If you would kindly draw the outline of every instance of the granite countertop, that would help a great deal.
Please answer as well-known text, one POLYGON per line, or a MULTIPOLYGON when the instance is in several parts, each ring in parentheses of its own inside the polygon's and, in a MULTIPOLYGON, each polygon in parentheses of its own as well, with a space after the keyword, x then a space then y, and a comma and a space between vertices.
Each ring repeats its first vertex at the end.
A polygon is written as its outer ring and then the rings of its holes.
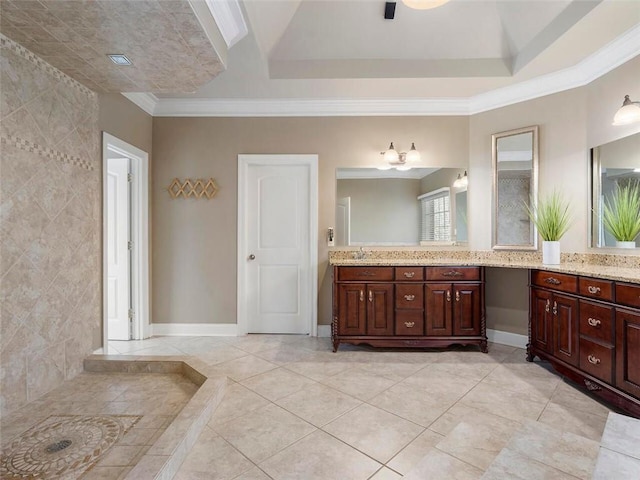
POLYGON ((349 266, 370 265, 382 266, 407 265, 441 265, 478 266, 533 269, 588 276, 635 283, 640 283, 640 256, 634 255, 579 254, 563 254, 560 265, 544 265, 541 261, 541 256, 538 252, 496 251, 409 250, 373 250, 365 249, 366 254, 364 259, 355 259, 354 254, 358 250, 334 250, 329 252, 329 265, 349 266))

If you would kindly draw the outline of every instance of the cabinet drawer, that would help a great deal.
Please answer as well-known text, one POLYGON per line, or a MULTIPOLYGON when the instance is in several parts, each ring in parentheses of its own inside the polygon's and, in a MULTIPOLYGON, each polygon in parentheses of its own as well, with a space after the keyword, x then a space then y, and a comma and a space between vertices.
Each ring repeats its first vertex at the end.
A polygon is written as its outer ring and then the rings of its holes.
POLYGON ((615 288, 616 298, 616 302, 618 303, 635 307, 640 307, 640 285, 627 284, 621 283, 616 283, 615 288))
POLYGON ((579 329, 580 335, 585 335, 600 340, 605 343, 613 344, 614 319, 614 311, 613 307, 606 306, 591 302, 580 300, 580 324, 579 329))
POLYGON ((424 281, 424 267, 395 267, 395 281, 424 281))
POLYGON ((613 281, 602 280, 585 277, 579 277, 578 281, 579 293, 584 296, 610 301, 613 301, 613 281))
POLYGON ((393 267, 359 267, 338 267, 338 272, 337 277, 338 281, 358 281, 362 282, 373 281, 392 281, 394 277, 394 271, 393 267))
POLYGON ((423 310, 410 310, 401 309, 396 310, 395 329, 395 335, 424 335, 424 314, 423 310))
POLYGON ((457 281, 476 280, 480 280, 480 267, 426 267, 426 279, 429 281, 457 281))
POLYGON ((403 309, 423 309, 423 284, 396 284, 396 293, 395 297, 396 301, 396 308, 403 309))
POLYGON ((580 342, 580 368, 594 376, 608 383, 612 383, 613 375, 612 376, 613 360, 615 351, 612 346, 604 346, 581 337, 580 342))
POLYGON ((551 272, 533 270, 531 276, 531 281, 533 285, 540 286, 566 292, 573 293, 577 292, 577 276, 551 272))

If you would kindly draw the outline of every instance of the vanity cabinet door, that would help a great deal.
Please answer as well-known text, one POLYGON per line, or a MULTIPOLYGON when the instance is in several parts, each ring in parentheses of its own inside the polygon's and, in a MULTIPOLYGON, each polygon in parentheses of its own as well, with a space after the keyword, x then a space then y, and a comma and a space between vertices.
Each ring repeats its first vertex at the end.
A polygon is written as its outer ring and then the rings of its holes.
POLYGON ((616 386, 634 396, 640 398, 640 313, 633 312, 621 309, 616 309, 616 386))
POLYGON ((578 299, 559 294, 554 294, 552 298, 553 330, 553 338, 554 346, 553 353, 557 358, 575 366, 579 365, 579 357, 578 353, 579 343, 579 336, 578 332, 579 320, 579 316, 578 299))
POLYGON ((479 335, 481 327, 481 300, 480 296, 481 290, 479 284, 461 284, 459 285, 453 284, 453 335, 479 335))
POLYGON ((394 284, 368 284, 367 289, 367 335, 393 335, 394 329, 394 284))
POLYGON ((552 342, 551 337, 553 313, 552 312, 552 300, 553 294, 547 291, 532 288, 530 301, 531 329, 531 342, 535 348, 550 353, 552 352, 552 342))
POLYGON ((366 291, 366 284, 339 284, 337 289, 338 299, 338 335, 364 335, 366 332, 366 320, 367 302, 365 301, 366 291))
POLYGON ((425 284, 425 291, 426 323, 426 336, 448 336, 452 335, 452 284, 446 283, 444 284, 425 284))

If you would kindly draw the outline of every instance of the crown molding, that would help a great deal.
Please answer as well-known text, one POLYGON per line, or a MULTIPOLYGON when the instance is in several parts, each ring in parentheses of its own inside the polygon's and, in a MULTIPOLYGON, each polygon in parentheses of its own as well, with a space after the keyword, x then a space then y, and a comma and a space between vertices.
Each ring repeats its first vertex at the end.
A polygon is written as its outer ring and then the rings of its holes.
POLYGON ((153 116, 155 115, 155 111, 160 99, 151 93, 123 92, 122 95, 124 96, 143 110, 150 115, 153 116))
POLYGON ((420 98, 316 99, 303 98, 297 99, 203 99, 157 98, 154 94, 134 93, 123 94, 148 113, 154 116, 213 117, 352 116, 451 116, 472 115, 583 86, 589 83, 640 54, 640 25, 637 25, 576 65, 556 72, 466 98, 420 98))
POLYGON ((154 110, 154 116, 161 116, 260 117, 309 116, 369 116, 468 115, 468 99, 449 99, 445 98, 429 99, 300 99, 160 99, 154 110))

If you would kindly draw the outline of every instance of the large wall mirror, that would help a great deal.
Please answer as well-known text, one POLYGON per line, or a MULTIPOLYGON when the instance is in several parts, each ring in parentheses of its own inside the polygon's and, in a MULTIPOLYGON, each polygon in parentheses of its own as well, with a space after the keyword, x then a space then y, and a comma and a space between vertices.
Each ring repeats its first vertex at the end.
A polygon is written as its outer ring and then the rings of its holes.
POLYGON ((538 160, 538 126, 532 126, 492 135, 493 195, 493 208, 492 223, 493 249, 514 250, 537 250, 537 233, 534 225, 527 213, 526 206, 536 202, 537 196, 538 160))
POLYGON ((337 168, 336 173, 336 211, 335 238, 336 246, 387 246, 452 244, 467 242, 467 219, 466 172, 464 168, 414 168, 408 171, 384 170, 373 168, 337 168))
MULTIPOLYGON (((616 247, 617 242, 613 235, 604 227, 602 217, 605 201, 609 203, 616 188, 626 186, 631 183, 640 181, 640 132, 632 135, 591 149, 592 194, 591 247, 616 247)), ((635 248, 640 247, 640 236, 635 241, 635 248)))

